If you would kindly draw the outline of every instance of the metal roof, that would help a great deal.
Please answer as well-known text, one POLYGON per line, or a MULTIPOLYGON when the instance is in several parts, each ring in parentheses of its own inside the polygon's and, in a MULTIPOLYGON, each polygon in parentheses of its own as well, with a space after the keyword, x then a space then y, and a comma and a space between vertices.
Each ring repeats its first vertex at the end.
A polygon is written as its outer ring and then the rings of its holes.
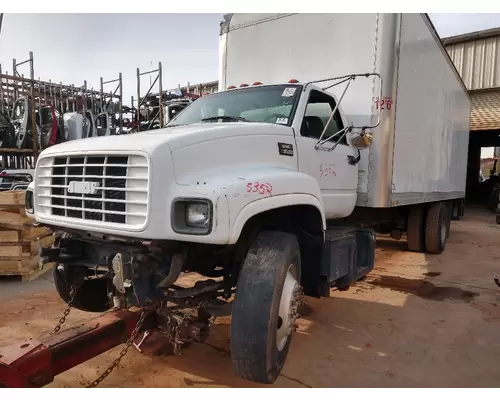
POLYGON ((498 36, 500 36, 500 27, 496 27, 498 28, 493 28, 484 30, 467 33, 443 38, 442 41, 445 46, 458 43, 463 43, 469 41, 488 38, 498 36))

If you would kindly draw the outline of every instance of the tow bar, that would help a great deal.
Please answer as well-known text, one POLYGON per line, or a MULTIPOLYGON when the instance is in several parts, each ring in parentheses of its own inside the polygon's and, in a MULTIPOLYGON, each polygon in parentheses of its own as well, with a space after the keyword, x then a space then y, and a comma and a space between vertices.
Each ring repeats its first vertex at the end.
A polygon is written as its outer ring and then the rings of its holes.
POLYGON ((42 387, 52 382, 56 376, 131 339, 138 325, 137 334, 155 327, 155 316, 153 311, 146 311, 143 317, 142 323, 138 324, 144 310, 134 311, 119 309, 70 328, 36 340, 27 340, 0 349, 0 387, 13 388, 33 388, 42 387))
MULTIPOLYGON (((70 309, 69 305, 52 334, 35 340, 30 339, 16 344, 0 348, 0 387, 13 388, 37 388, 45 386, 52 382, 56 376, 115 347, 125 342, 125 345, 119 355, 103 373, 86 387, 93 388, 100 384, 114 369, 132 346, 142 354, 145 341, 149 342, 149 351, 157 352, 167 350, 175 355, 181 355, 181 346, 192 341, 202 342, 206 340, 209 334, 209 329, 214 317, 207 318, 193 317, 189 312, 166 312, 154 307, 135 310, 116 308, 96 318, 64 330, 59 330, 70 309), (142 338, 138 338, 142 332, 142 338)), ((198 311, 206 302, 201 302, 190 311, 198 311)))

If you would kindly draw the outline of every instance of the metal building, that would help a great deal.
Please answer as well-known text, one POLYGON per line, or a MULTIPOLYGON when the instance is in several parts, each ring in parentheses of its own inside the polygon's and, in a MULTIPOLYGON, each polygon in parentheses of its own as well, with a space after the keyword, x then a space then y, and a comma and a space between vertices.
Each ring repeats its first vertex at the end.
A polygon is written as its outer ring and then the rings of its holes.
MULTIPOLYGON (((494 147, 493 157, 500 157, 500 27, 446 38, 442 41, 471 95, 472 102, 470 122, 470 133, 467 174, 467 197, 471 200, 482 196, 482 185, 478 182, 481 168, 481 148, 494 147)), ((493 175, 498 175, 499 171, 494 171, 493 175)))
POLYGON ((472 98, 472 106, 470 127, 471 131, 500 129, 500 27, 446 38, 443 42, 466 86, 470 90, 472 98))

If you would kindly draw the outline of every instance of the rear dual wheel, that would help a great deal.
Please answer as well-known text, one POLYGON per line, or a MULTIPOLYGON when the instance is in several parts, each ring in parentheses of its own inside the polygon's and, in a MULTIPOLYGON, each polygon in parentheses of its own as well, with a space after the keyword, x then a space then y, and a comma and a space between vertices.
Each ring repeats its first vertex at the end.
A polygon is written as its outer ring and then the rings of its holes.
POLYGON ((433 254, 439 254, 443 252, 450 233, 450 223, 451 213, 445 202, 431 203, 428 207, 422 206, 415 206, 410 209, 407 222, 407 233, 408 247, 410 251, 419 252, 427 252, 433 254))
POLYGON ((231 355, 233 368, 240 377, 250 381, 268 384, 274 383, 284 366, 294 331, 301 291, 300 283, 301 266, 299 245, 295 235, 276 231, 263 231, 257 237, 247 254, 238 279, 233 307, 231 327, 231 355))
POLYGON ((444 251, 447 239, 449 235, 450 221, 450 214, 448 208, 444 202, 430 204, 427 213, 425 232, 425 236, 426 252, 433 254, 439 254, 444 251))

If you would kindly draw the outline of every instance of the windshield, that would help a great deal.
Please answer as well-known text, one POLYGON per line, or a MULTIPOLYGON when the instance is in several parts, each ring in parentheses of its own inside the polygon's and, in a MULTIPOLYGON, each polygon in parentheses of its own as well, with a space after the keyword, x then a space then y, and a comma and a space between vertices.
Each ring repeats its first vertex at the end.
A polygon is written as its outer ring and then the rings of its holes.
POLYGON ((199 123, 220 122, 260 122, 287 125, 291 124, 292 114, 302 86, 292 85, 276 85, 274 86, 259 86, 222 92, 199 98, 172 120, 167 126, 187 125, 199 123))

